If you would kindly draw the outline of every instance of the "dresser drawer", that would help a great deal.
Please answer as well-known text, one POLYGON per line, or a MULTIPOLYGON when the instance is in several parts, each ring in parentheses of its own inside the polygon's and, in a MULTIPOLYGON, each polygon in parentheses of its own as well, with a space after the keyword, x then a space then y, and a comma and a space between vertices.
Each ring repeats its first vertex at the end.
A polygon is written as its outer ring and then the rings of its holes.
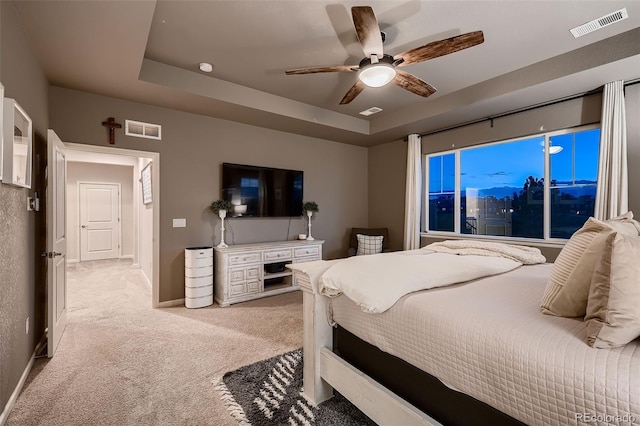
POLYGON ((296 248, 295 251, 295 257, 297 258, 311 256, 318 256, 320 252, 320 247, 316 246, 314 247, 310 247, 296 248))
POLYGON ((257 266, 251 266, 247 268, 233 268, 229 270, 229 282, 236 283, 242 281, 252 280, 256 280, 260 279, 260 268, 257 266))
POLYGON ((187 268, 210 267, 214 266, 213 265, 213 257, 209 256, 208 257, 194 258, 187 256, 185 258, 185 267, 187 268))
POLYGON ((250 266, 252 267, 238 268, 233 268, 229 270, 229 282, 234 283, 250 280, 256 280, 260 278, 260 268, 257 266, 250 266))
POLYGON ((236 265, 252 263, 261 262, 261 252, 249 252, 245 253, 232 254, 228 256, 228 265, 236 265))
POLYGON ((302 263, 307 262, 316 261, 320 260, 318 256, 310 256, 308 257, 299 257, 294 260, 294 263, 302 263))
POLYGON ((233 284, 230 284, 229 289, 229 297, 234 297, 243 295, 247 293, 247 285, 246 281, 241 283, 233 284))
POLYGON ((193 278, 195 277, 185 277, 185 287, 189 287, 192 288, 196 287, 209 286, 213 284, 213 277, 214 276, 210 275, 208 276, 193 278))
POLYGON ((185 258, 192 259, 209 258, 213 258, 213 247, 194 247, 185 249, 185 258))
POLYGON ((264 254, 264 260, 265 262, 270 261, 287 260, 292 258, 292 250, 290 249, 285 249, 287 250, 269 251, 265 251, 264 254))
POLYGON ((185 268, 185 277, 192 278, 198 278, 202 277, 211 276, 213 275, 213 269, 212 265, 208 266, 192 268, 188 268, 190 267, 185 268))
POLYGON ((257 281, 249 281, 251 282, 247 282, 247 293, 257 293, 261 291, 260 288, 260 283, 257 281))

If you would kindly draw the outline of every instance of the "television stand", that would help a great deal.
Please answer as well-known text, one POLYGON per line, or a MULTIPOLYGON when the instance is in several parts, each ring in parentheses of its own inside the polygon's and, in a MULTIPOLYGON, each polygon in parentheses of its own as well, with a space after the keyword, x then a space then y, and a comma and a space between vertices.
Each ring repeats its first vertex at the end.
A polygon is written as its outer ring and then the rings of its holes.
POLYGON ((290 241, 235 245, 224 248, 215 247, 215 288, 214 297, 216 302, 223 307, 228 306, 232 304, 298 290, 298 286, 294 279, 293 272, 284 266, 288 264, 322 260, 322 240, 304 241, 290 241))

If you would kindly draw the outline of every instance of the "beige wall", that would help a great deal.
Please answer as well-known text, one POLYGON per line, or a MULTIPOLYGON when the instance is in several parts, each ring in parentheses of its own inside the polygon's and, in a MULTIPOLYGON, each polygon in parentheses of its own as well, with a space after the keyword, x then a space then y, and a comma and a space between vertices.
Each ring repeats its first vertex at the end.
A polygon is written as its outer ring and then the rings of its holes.
MULTIPOLYGON (((437 152, 494 141, 518 137, 575 126, 599 122, 601 110, 601 93, 556 104, 533 110, 495 119, 492 128, 490 120, 483 122, 423 137, 422 142, 422 153, 437 152)), ((369 156, 369 211, 370 225, 383 226, 384 216, 381 212, 389 209, 384 226, 389 227, 392 234, 400 233, 400 249, 402 245, 405 177, 406 171, 406 146, 404 141, 396 141, 370 148, 369 156)), ((640 83, 626 87, 626 96, 629 158, 630 210, 636 211, 636 216, 640 217, 640 192, 633 183, 640 181, 640 126, 638 118, 640 114, 640 83)), ((549 261, 553 261, 561 248, 547 247, 540 247, 549 261)), ((423 246, 431 242, 442 240, 442 237, 423 236, 421 242, 423 246)))
MULTIPOLYGON (((184 298, 184 247, 214 244, 220 241, 220 221, 208 208, 210 203, 221 196, 221 162, 228 162, 304 170, 304 199, 318 202, 320 211, 313 219, 313 234, 316 239, 325 239, 324 258, 342 257, 347 253, 347 230, 356 225, 367 224, 368 188, 367 148, 353 146, 255 127, 242 124, 65 89, 52 86, 50 94, 51 126, 63 141, 95 145, 108 145, 107 134, 100 122, 113 115, 120 124, 126 119, 161 124, 163 141, 157 141, 125 136, 122 130, 116 131, 116 147, 160 153, 160 302, 184 298), (187 228, 172 228, 172 218, 186 218, 187 228)), ((235 218, 227 221, 226 241, 233 244, 291 239, 304 232, 306 222, 304 218, 268 219, 235 218)))
POLYGON ((0 184, 0 285, 0 420, 8 402, 29 362, 36 346, 43 336, 45 327, 46 285, 46 260, 39 255, 46 250, 45 230, 44 171, 46 160, 46 133, 48 126, 48 83, 41 66, 36 58, 22 29, 12 3, 0 1, 0 80, 5 88, 5 96, 16 100, 30 116, 34 124, 32 189, 26 189, 0 184), (37 192, 41 195, 41 212, 28 212, 26 208, 27 197, 37 192), (27 316, 30 320, 28 335, 25 329, 27 316))
POLYGON ((391 250, 402 250, 403 246, 404 222, 404 211, 405 195, 407 143, 401 140, 375 146, 369 149, 369 227, 387 227, 389 231, 390 246, 391 250))
POLYGON ((69 162, 67 166, 67 228, 68 232, 67 249, 67 256, 69 260, 80 261, 79 220, 79 199, 78 186, 79 182, 90 183, 113 183, 120 184, 121 196, 121 257, 133 257, 133 222, 134 218, 133 199, 133 166, 128 166, 75 162, 69 162))

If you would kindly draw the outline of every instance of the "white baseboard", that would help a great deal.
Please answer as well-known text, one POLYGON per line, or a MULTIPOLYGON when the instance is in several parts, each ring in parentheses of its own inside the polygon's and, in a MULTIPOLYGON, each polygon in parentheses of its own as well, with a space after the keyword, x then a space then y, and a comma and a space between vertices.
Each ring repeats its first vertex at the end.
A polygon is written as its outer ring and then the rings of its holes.
POLYGON ((120 259, 133 259, 133 255, 122 255, 121 254, 120 259))
POLYGON ((4 426, 22 390, 35 361, 36 354, 41 350, 43 346, 42 340, 36 347, 16 387, 12 393, 6 405, 3 410, 0 414, 0 426, 4 426))
POLYGON ((180 299, 171 300, 169 301, 159 302, 156 308, 165 308, 179 306, 184 306, 185 301, 184 297, 180 299))
POLYGON ((79 260, 79 259, 68 259, 67 262, 67 264, 72 264, 81 262, 79 260))

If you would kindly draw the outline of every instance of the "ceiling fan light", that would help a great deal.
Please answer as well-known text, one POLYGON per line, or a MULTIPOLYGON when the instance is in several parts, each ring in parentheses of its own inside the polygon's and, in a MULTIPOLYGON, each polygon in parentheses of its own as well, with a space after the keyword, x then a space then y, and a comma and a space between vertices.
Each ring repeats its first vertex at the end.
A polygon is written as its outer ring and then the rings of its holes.
POLYGON ((359 79, 366 85, 370 87, 381 87, 392 81, 396 75, 395 69, 390 64, 380 63, 370 65, 360 70, 359 79))

